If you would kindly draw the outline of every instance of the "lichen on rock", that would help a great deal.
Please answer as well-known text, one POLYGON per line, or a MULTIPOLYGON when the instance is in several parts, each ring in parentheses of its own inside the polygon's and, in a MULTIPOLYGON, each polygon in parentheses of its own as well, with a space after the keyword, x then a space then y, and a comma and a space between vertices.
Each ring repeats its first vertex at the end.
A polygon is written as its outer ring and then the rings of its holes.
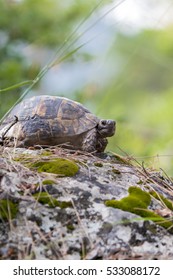
POLYGON ((173 213, 172 205, 173 197, 172 182, 167 179, 165 186, 165 181, 158 171, 145 170, 127 159, 109 154, 99 154, 95 155, 86 153, 68 151, 64 149, 54 148, 49 148, 50 153, 42 155, 43 150, 33 150, 17 148, 12 150, 1 147, 0 166, 0 201, 7 200, 13 203, 17 203, 14 214, 5 219, 0 220, 0 259, 7 259, 68 259, 173 259, 173 247, 172 220, 173 213), (53 170, 48 164, 53 161, 53 170), (162 215, 162 210, 166 210, 166 216, 162 215), (57 158, 61 164, 62 170, 57 163, 57 158), (16 162, 15 158, 21 159, 16 162), (64 170, 68 171, 64 175, 64 170))

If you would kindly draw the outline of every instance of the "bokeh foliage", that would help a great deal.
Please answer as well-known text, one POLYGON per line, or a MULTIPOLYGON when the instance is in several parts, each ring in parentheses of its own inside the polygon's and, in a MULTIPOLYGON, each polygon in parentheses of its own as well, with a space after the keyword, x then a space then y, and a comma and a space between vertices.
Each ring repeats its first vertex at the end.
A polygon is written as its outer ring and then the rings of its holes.
MULTIPOLYGON (((110 60, 109 71, 110 78, 107 83, 103 88, 98 87, 98 92, 93 93, 93 99, 97 105, 96 113, 100 116, 105 116, 109 118, 117 119, 117 135, 110 139, 109 149, 116 152, 133 156, 139 158, 139 161, 149 161, 149 166, 160 167, 172 174, 173 164, 173 134, 172 130, 173 122, 172 114, 173 102, 173 87, 172 83, 173 71, 173 39, 172 35, 173 29, 173 25, 171 24, 161 29, 145 29, 135 33, 125 33, 116 31, 114 34, 114 41, 107 55, 107 59, 110 60)), ((102 76, 100 70, 100 77, 102 76)))
MULTIPOLYGON (((0 59, 1 63, 0 72, 0 89, 3 89, 12 85, 28 80, 33 80, 41 68, 44 67, 44 61, 41 65, 37 60, 31 61, 27 58, 27 54, 31 46, 32 50, 40 48, 40 52, 45 49, 50 51, 50 56, 52 55, 51 50, 53 52, 63 45, 66 39, 73 31, 79 23, 81 21, 89 14, 98 2, 97 0, 81 1, 83 0, 68 0, 64 1, 48 0, 0 0, 0 59)), ((0 93, 0 117, 13 105, 24 89, 16 89, 11 92, 5 93, 0 93)), ((110 1, 101 1, 103 4, 110 1)))
MULTIPOLYGON (((116 144, 129 154, 135 156, 146 156, 167 155, 160 159, 161 165, 166 166, 167 170, 172 170, 173 140, 173 134, 172 130, 173 124, 173 86, 172 82, 173 72, 173 39, 172 35, 173 29, 173 25, 161 30, 145 30, 132 36, 119 34, 115 41, 111 51, 111 56, 115 58, 115 66, 116 64, 116 57, 118 57, 120 67, 119 72, 104 89, 102 95, 102 101, 99 107, 100 112, 106 111, 105 108, 109 108, 109 117, 112 118, 116 114, 118 124, 117 129, 118 135, 116 140, 116 144)), ((114 149, 115 142, 113 141, 110 149, 114 149)))

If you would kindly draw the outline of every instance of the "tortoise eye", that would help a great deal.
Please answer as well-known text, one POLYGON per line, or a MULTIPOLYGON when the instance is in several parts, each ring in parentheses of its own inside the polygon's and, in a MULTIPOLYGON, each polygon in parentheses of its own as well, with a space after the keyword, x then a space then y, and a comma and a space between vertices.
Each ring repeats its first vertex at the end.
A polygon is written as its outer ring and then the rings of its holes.
POLYGON ((102 126, 106 126, 107 123, 106 120, 101 120, 101 124, 102 126))

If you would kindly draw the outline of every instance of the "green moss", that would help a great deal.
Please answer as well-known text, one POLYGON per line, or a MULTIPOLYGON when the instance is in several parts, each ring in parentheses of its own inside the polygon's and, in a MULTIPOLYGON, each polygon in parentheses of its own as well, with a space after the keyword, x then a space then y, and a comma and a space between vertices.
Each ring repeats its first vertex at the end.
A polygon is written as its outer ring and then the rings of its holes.
POLYGON ((106 201, 106 205, 121 209, 125 211, 130 211, 128 212, 137 213, 142 211, 140 210, 142 209, 146 209, 149 205, 151 201, 150 195, 139 188, 135 187, 130 187, 128 191, 129 191, 129 196, 121 199, 120 201, 114 200, 106 201), (136 209, 138 208, 142 208, 140 209, 136 209))
POLYGON ((121 172, 117 169, 113 168, 112 171, 113 173, 117 174, 121 174, 121 172))
POLYGON ((52 185, 56 183, 55 181, 51 180, 46 179, 48 180, 43 180, 42 183, 44 185, 52 185))
POLYGON ((153 221, 159 225, 167 229, 173 226, 173 223, 165 219, 159 215, 147 209, 147 208, 150 204, 151 200, 151 198, 150 194, 144 191, 137 187, 130 187, 128 191, 129 195, 125 197, 118 201, 119 200, 110 200, 105 202, 106 206, 112 207, 116 208, 136 214, 144 218, 146 218, 153 221))
POLYGON ((51 151, 43 151, 41 154, 41 156, 49 156, 53 154, 51 151))
POLYGON ((16 217, 18 210, 18 203, 14 203, 11 201, 5 199, 1 199, 3 200, 0 200, 0 220, 5 220, 14 219, 16 217))
POLYGON ((96 162, 93 164, 97 167, 103 167, 103 164, 100 162, 96 162))
POLYGON ((24 155, 21 154, 19 158, 19 156, 12 159, 15 161, 23 163, 27 162, 31 160, 34 160, 32 159, 36 157, 34 154, 31 158, 31 155, 27 155, 23 154, 24 155))
POLYGON ((57 207, 64 208, 72 207, 72 203, 68 201, 69 202, 63 201, 59 201, 49 194, 50 193, 44 192, 40 192, 42 193, 35 193, 33 196, 39 203, 44 204, 48 204, 49 206, 49 207, 53 208, 57 207))
POLYGON ((40 161, 30 165, 30 167, 32 167, 36 168, 38 172, 43 172, 52 173, 65 176, 73 176, 77 173, 79 169, 78 165, 74 162, 73 161, 61 158, 56 158, 56 159, 48 161, 40 161))
POLYGON ((113 157, 116 161, 116 162, 125 164, 130 165, 130 163, 129 159, 114 153, 113 156, 113 157))
POLYGON ((71 224, 68 224, 67 227, 68 230, 72 231, 76 228, 71 224))
POLYGON ((150 194, 158 200, 163 202, 169 209, 173 211, 173 201, 170 200, 166 198, 162 195, 157 193, 158 192, 152 191, 150 191, 150 194))
POLYGON ((143 183, 142 179, 141 181, 140 179, 137 183, 138 185, 142 185, 143 183))

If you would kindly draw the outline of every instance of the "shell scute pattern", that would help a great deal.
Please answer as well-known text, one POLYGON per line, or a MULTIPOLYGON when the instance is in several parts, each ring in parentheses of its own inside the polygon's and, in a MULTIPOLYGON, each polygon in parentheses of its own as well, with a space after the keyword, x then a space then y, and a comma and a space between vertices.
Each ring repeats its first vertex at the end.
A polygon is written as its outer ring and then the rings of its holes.
POLYGON ((1 136, 4 132, 14 120, 14 116, 16 116, 18 120, 9 130, 6 134, 6 139, 17 139, 17 146, 48 145, 56 145, 68 143, 71 148, 89 151, 104 151, 107 144, 107 139, 105 138, 113 135, 115 131, 115 122, 111 120, 101 120, 98 118, 87 109, 79 103, 66 98, 53 96, 39 96, 24 100, 13 109, 8 117, 4 121, 0 127, 1 136))

